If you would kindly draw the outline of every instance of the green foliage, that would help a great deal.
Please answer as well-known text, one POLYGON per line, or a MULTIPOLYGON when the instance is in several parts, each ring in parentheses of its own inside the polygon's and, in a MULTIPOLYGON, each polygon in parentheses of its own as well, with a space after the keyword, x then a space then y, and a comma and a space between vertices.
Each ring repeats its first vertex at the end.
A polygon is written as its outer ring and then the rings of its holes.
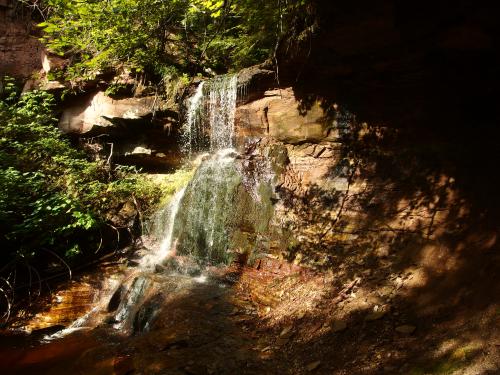
POLYGON ((64 257, 73 257, 91 247, 95 251, 95 244, 88 240, 94 237, 97 242, 99 230, 105 225, 105 216, 125 201, 135 199, 145 211, 153 201, 159 199, 161 190, 152 183, 141 179, 139 175, 123 168, 112 170, 101 162, 88 162, 84 154, 73 148, 57 128, 52 111, 55 99, 44 91, 33 91, 20 96, 12 80, 4 78, 0 99, 0 243, 3 251, 9 252, 11 256, 20 255, 26 257, 35 256, 40 249, 49 249, 64 257))
POLYGON ((174 194, 182 188, 186 186, 193 176, 196 168, 188 169, 190 168, 182 168, 177 170, 173 173, 162 176, 158 183, 162 191, 162 197, 160 205, 164 205, 168 203, 174 194))
POLYGON ((288 2, 281 0, 113 0, 101 1, 59 0, 43 0, 47 11, 46 20, 39 25, 44 31, 43 41, 53 53, 70 57, 72 62, 65 73, 67 78, 73 80, 90 79, 107 70, 125 67, 137 73, 148 73, 161 76, 164 69, 174 67, 193 75, 209 68, 224 72, 260 62, 272 55, 279 36, 283 35, 306 4, 306 1, 288 2))

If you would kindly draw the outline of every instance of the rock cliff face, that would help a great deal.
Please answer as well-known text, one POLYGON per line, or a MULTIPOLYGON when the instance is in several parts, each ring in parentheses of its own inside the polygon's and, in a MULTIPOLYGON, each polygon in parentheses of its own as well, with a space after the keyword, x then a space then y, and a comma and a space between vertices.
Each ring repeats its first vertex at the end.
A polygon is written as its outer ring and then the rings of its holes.
POLYGON ((110 157, 116 162, 129 165, 135 165, 150 171, 163 171, 179 166, 181 159, 177 138, 178 129, 176 125, 178 121, 178 115, 176 111, 166 108, 162 102, 156 96, 134 97, 115 99, 98 90, 84 95, 77 96, 65 102, 59 122, 60 129, 64 132, 77 137, 85 144, 85 148, 96 153, 97 157, 105 158, 110 157))
POLYGON ((292 88, 265 91, 263 98, 252 101, 237 108, 236 120, 235 124, 238 135, 242 137, 251 136, 268 136, 285 143, 294 144, 299 144, 308 142, 315 143, 323 141, 334 141, 338 136, 338 132, 334 129, 333 120, 328 118, 321 107, 319 102, 314 103, 308 111, 301 111, 299 103, 295 97, 292 88))
POLYGON ((92 131, 96 132, 97 128, 110 127, 121 120, 137 120, 151 117, 156 108, 155 97, 132 98, 120 99, 116 100, 108 96, 102 91, 98 91, 82 97, 79 97, 76 103, 64 109, 58 125, 62 131, 66 133, 78 133, 82 134, 92 131))
POLYGON ((426 249, 430 258, 441 256, 446 264, 442 267, 453 267, 464 254, 454 253, 460 238, 464 238, 479 209, 467 199, 467 193, 458 182, 448 166, 450 155, 433 143, 420 144, 408 132, 359 122, 354 115, 335 103, 326 106, 321 101, 310 101, 306 108, 296 96, 293 87, 276 89, 271 86, 269 90, 261 92, 260 97, 237 106, 235 122, 238 146, 244 154, 248 174, 258 174, 261 167, 274 175, 270 188, 274 211, 269 230, 268 250, 282 256, 323 266, 331 266, 343 261, 359 267, 366 263, 383 267, 408 259, 418 260, 422 255, 420 250, 426 249), (448 245, 442 245, 445 237, 448 245))
POLYGON ((0 0, 0 75, 9 75, 18 78, 26 78, 42 68, 42 55, 44 48, 36 38, 31 35, 31 31, 33 25, 29 15, 24 13, 23 7, 14 0, 0 0))

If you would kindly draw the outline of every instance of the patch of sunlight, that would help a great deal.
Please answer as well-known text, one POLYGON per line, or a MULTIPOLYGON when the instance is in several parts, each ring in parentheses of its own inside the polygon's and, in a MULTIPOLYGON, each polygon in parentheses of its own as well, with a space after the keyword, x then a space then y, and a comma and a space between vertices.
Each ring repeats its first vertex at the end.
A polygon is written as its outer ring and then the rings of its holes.
POLYGON ((161 174, 150 175, 151 180, 152 180, 160 186, 163 193, 163 196, 160 202, 159 206, 163 206, 167 204, 176 192, 185 187, 192 178, 196 168, 181 168, 172 173, 168 174, 161 174))
POLYGON ((405 286, 407 289, 418 288, 422 287, 426 285, 428 281, 428 278, 427 273, 424 268, 419 268, 412 266, 412 267, 405 269, 404 274, 406 274, 410 275, 405 282, 405 286))
POLYGON ((424 366, 414 368, 408 373, 411 375, 424 375, 428 374, 437 375, 449 375, 453 374, 457 371, 466 367, 471 363, 475 355, 481 350, 480 345, 476 343, 472 343, 453 348, 449 345, 454 345, 453 340, 451 340, 444 343, 439 351, 437 359, 424 366), (442 350, 446 347, 446 350, 442 350))
POLYGON ((193 280, 198 283, 206 283, 207 279, 207 276, 205 275, 199 275, 201 276, 194 277, 193 280))

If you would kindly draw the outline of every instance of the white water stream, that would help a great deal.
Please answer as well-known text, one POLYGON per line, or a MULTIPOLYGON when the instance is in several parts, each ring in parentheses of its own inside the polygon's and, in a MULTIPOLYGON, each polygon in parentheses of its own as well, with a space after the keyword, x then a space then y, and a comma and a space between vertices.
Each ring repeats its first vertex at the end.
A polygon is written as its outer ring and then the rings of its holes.
POLYGON ((237 75, 226 75, 217 77, 209 81, 200 83, 197 88, 195 93, 187 102, 188 106, 186 114, 186 122, 183 129, 183 149, 190 157, 193 153, 207 151, 215 152, 219 150, 231 148, 234 146, 234 120, 237 98, 239 92, 237 82, 237 75))

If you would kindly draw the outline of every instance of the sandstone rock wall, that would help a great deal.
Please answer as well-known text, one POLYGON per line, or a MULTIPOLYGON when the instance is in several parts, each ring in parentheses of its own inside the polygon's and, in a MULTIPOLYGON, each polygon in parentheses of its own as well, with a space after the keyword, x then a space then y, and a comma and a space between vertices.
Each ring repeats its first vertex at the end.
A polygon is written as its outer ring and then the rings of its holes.
POLYGON ((161 101, 156 96, 134 97, 115 99, 109 96, 101 89, 87 94, 75 97, 65 102, 59 122, 59 127, 63 132, 79 137, 85 144, 85 148, 101 158, 108 158, 111 154, 114 161, 122 164, 133 165, 152 171, 163 171, 178 166, 181 162, 181 157, 177 140, 177 113, 171 109, 167 109, 161 101))
POLYGON ((293 88, 285 88, 265 91, 262 98, 237 107, 235 125, 240 141, 245 137, 252 136, 268 136, 279 141, 290 144, 313 143, 324 141, 333 141, 339 136, 333 127, 333 119, 327 117, 319 102, 315 102, 308 111, 303 111, 294 95, 293 88))
POLYGON ((120 99, 116 100, 108 96, 102 91, 98 91, 77 99, 74 105, 69 106, 64 109, 60 119, 59 126, 62 131, 66 133, 86 133, 90 131, 95 127, 104 127, 113 126, 113 119, 120 119, 128 120, 144 118, 151 115, 155 109, 155 97, 133 98, 120 99))
POLYGON ((248 173, 256 173, 257 160, 269 160, 268 169, 274 174, 273 189, 274 214, 269 231, 269 250, 292 258, 296 256, 321 265, 328 265, 337 257, 358 254, 362 250, 365 258, 384 259, 395 254, 397 246, 411 238, 414 242, 434 241, 445 233, 456 233, 454 220, 469 220, 470 212, 466 206, 459 209, 460 201, 454 178, 439 169, 439 160, 430 158, 428 151, 406 140, 399 131, 358 122, 355 116, 335 104, 325 108, 319 101, 305 103, 297 99, 292 88, 265 91, 260 97, 238 106, 235 121, 238 146, 247 158, 248 173))
POLYGON ((10 75, 19 78, 28 78, 35 72, 42 68, 42 54, 44 49, 41 43, 32 34, 33 25, 30 19, 29 15, 24 14, 20 4, 13 0, 0 0, 0 75, 10 75))

